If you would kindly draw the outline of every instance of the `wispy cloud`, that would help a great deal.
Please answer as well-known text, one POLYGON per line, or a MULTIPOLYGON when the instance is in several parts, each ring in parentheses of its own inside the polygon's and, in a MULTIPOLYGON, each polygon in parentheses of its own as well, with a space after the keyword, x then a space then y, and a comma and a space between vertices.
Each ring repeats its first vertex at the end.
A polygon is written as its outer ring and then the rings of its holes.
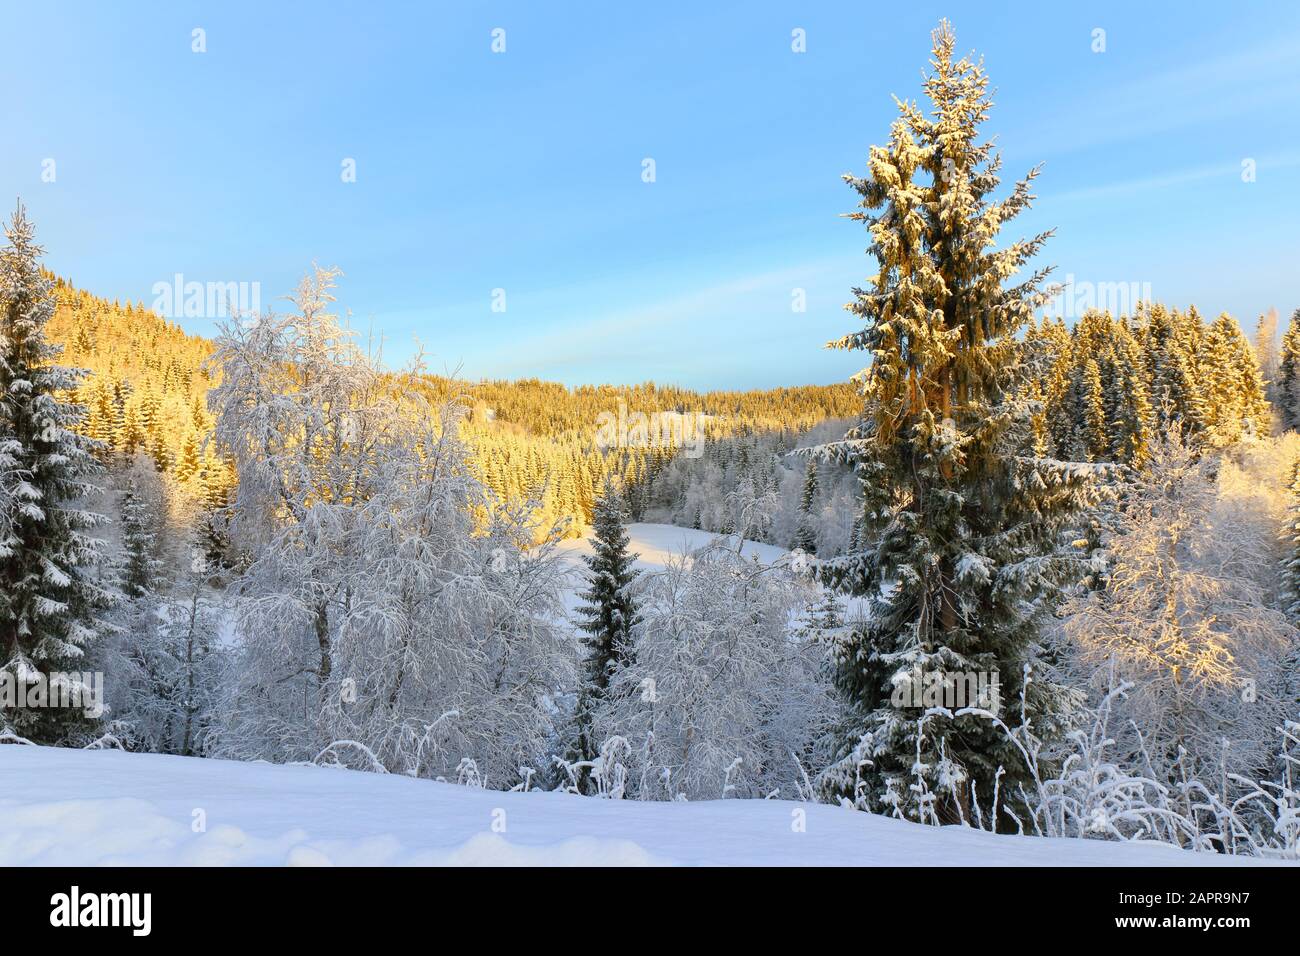
MULTIPOLYGON (((700 354, 697 343, 716 336, 741 338, 749 333, 760 315, 788 314, 794 322, 807 315, 790 312, 792 289, 812 287, 852 265, 853 258, 838 257, 738 276, 635 307, 590 314, 571 315, 540 332, 515 342, 511 352, 520 357, 513 364, 521 374, 539 364, 555 367, 571 367, 608 360, 610 356, 631 354, 644 358, 680 357, 685 349, 693 361, 708 361, 707 354, 700 354)), ((566 303, 607 300, 606 293, 589 294, 580 287, 565 292, 566 303)))
MULTIPOLYGON (((1152 192, 1205 181, 1220 180, 1226 183, 1239 183, 1242 170, 1240 162, 1224 162, 1183 169, 1158 172, 1148 176, 1126 179, 1047 194, 1040 203, 1040 207, 1061 202, 1107 198, 1136 193, 1152 192)), ((1256 167, 1260 175, 1272 170, 1300 167, 1300 152, 1256 158, 1256 167)))
POLYGON ((1055 111, 1028 131, 1036 155, 1069 154, 1116 142, 1146 138, 1157 132, 1201 125, 1229 117, 1261 111, 1276 111, 1279 106, 1300 104, 1300 36, 1292 35, 1272 39, 1266 43, 1145 75, 1128 71, 1082 93, 1078 98, 1055 111))

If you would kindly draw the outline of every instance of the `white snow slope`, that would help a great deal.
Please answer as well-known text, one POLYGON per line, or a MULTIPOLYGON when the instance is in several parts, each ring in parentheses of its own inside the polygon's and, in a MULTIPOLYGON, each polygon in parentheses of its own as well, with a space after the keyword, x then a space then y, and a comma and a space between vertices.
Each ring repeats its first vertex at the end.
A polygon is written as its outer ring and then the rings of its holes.
POLYGON ((653 865, 1207 865, 1254 862, 1157 846, 992 835, 964 828, 932 828, 824 805, 740 800, 676 803, 608 801, 557 793, 501 793, 418 779, 325 768, 0 744, 0 865, 653 865), (793 825, 806 813, 806 832, 793 825))
MULTIPOLYGON (((703 547, 721 536, 709 532, 667 524, 649 523, 632 523, 627 526, 629 551, 639 555, 634 566, 644 570, 653 571, 664 570, 671 556, 681 556, 703 547)), ((593 548, 587 536, 592 530, 586 527, 583 538, 567 539, 559 544, 559 549, 575 567, 585 567, 578 557, 592 555, 593 548)), ((741 553, 747 557, 756 557, 761 563, 772 564, 788 554, 784 548, 746 540, 741 553)), ((733 548, 736 540, 734 536, 727 539, 733 548)))
MULTIPOLYGON (((671 558, 688 555, 721 538, 733 549, 738 542, 735 536, 724 537, 710 532, 659 523, 630 523, 627 527, 630 553, 637 555, 633 566, 649 574, 664 570, 671 558)), ((585 575, 588 569, 582 559, 592 554, 594 549, 590 540, 591 528, 584 528, 584 537, 564 540, 556 547, 568 572, 569 585, 564 594, 565 607, 571 614, 580 602, 579 593, 586 589, 585 575)), ((742 556, 769 565, 784 559, 789 553, 785 548, 745 539, 741 550, 742 556)), ((866 602, 858 599, 841 599, 846 614, 865 613, 866 602)))

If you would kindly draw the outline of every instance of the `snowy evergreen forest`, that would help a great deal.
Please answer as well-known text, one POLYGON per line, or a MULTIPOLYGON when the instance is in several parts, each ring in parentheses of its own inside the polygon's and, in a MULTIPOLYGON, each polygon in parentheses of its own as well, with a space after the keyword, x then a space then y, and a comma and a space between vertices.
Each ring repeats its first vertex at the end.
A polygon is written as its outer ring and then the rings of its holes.
POLYGON ((1233 316, 1203 317, 1191 304, 1144 302, 1127 316, 1093 310, 1073 321, 1043 317, 1056 291, 1045 262, 1051 234, 1008 237, 1034 198, 1036 168, 1004 188, 992 139, 990 78, 942 24, 917 103, 900 101, 887 137, 847 181, 845 243, 869 240, 864 282, 849 293, 847 331, 832 347, 864 352, 864 371, 843 386, 702 395, 665 386, 568 389, 539 382, 470 384, 385 366, 334 311, 341 272, 313 265, 282 310, 231 317, 211 343, 80 291, 45 270, 35 228, 20 204, 6 228, 0 276, 0 742, 342 767, 494 790, 561 790, 594 801, 800 800, 917 822, 1050 837, 1165 843, 1190 851, 1300 860, 1300 307, 1282 329, 1274 311, 1243 328, 1233 316), (699 435, 629 434, 607 449, 595 439, 601 413, 618 414, 623 402, 635 413, 698 416, 699 435), (653 569, 638 567, 632 521, 691 528, 703 543, 653 569), (591 546, 577 567, 562 545, 578 536, 591 546), (114 328, 152 329, 123 345, 114 328))

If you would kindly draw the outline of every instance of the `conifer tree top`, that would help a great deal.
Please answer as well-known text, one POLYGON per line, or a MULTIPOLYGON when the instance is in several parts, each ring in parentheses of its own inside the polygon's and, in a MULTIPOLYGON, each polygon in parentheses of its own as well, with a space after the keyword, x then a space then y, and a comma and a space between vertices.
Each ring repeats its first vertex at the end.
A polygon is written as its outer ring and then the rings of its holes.
POLYGON ((863 319, 866 326, 831 343, 832 347, 870 351, 874 362, 864 374, 868 397, 875 400, 875 426, 885 439, 912 415, 947 417, 965 403, 977 404, 1006 386, 1015 345, 1012 337, 1049 297, 1039 286, 1051 268, 1039 269, 1013 287, 1004 284, 1031 260, 1052 232, 994 248, 1000 228, 1031 204, 1030 186, 1040 169, 1032 169, 1003 200, 990 198, 999 183, 1000 158, 978 132, 993 105, 983 62, 955 56, 955 33, 945 20, 933 34, 933 53, 923 87, 932 107, 928 113, 913 103, 895 99, 900 114, 892 126, 888 144, 870 149, 868 176, 843 176, 863 199, 849 218, 867 223, 873 241, 869 250, 880 268, 846 308, 863 319))

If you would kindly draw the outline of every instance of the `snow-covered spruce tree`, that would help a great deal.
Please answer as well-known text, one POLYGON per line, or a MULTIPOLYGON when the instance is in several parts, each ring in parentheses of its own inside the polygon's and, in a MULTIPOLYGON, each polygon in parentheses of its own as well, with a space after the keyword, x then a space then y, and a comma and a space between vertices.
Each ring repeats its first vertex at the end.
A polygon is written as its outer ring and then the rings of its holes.
POLYGON ((1031 261, 1048 234, 995 247, 999 228, 1029 206, 1035 169, 1001 201, 992 200, 1001 161, 978 135, 992 102, 983 65, 954 56, 955 36, 945 20, 934 34, 932 69, 924 83, 932 111, 901 101, 888 145, 871 149, 867 178, 845 177, 863 200, 853 218, 869 225, 878 272, 847 308, 866 324, 832 345, 870 352, 872 365, 861 373, 868 413, 837 450, 856 467, 866 501, 871 548, 828 561, 821 567, 824 580, 841 591, 871 598, 869 619, 836 643, 837 682, 853 709, 837 759, 821 776, 823 789, 865 808, 932 820, 918 791, 940 794, 934 811, 941 820, 970 819, 975 799, 988 808, 999 773, 1003 793, 1014 792, 1027 775, 1021 755, 985 717, 966 712, 932 718, 921 741, 916 733, 924 702, 895 697, 895 686, 913 674, 996 675, 1003 701, 1017 708, 1023 690, 1026 716, 1048 738, 1062 730, 1073 695, 1037 676, 1026 686, 1022 676, 1032 661, 1041 621, 1052 610, 1058 583, 1077 571, 1076 558, 1057 547, 1063 529, 1089 501, 1095 467, 1033 457, 1032 408, 1012 398, 1018 351, 1015 334, 1046 299, 1038 286, 1049 270, 1038 270, 1011 287, 1003 284, 1031 261))
POLYGON ((95 612, 110 605, 113 596, 93 579, 90 572, 100 559, 100 542, 88 533, 103 517, 77 507, 77 501, 98 491, 92 482, 101 472, 89 442, 72 431, 82 415, 81 407, 60 398, 76 389, 82 373, 56 364, 60 349, 47 341, 44 330, 55 309, 51 281, 41 271, 33 227, 20 203, 5 231, 9 243, 0 253, 0 440, 12 461, 14 507, 0 547, 0 656, 18 684, 48 683, 48 674, 70 675, 59 688, 61 706, 5 708, 0 719, 20 735, 42 743, 64 743, 89 730, 93 722, 85 709, 66 705, 80 700, 90 706, 85 685, 71 675, 90 670, 88 654, 98 639, 95 612))
POLYGON ((1282 537, 1286 548, 1282 575, 1283 581, 1282 594, 1283 608, 1293 623, 1300 623, 1300 459, 1297 459, 1292 467, 1288 488, 1289 496, 1288 514, 1282 537))
POLYGON ((121 492, 120 513, 122 548, 121 588, 126 597, 133 600, 141 598, 154 587, 160 568, 160 562, 156 557, 156 535, 153 523, 158 511, 150 507, 143 496, 136 475, 128 475, 128 486, 121 492))
POLYGON ((1057 457, 1078 460, 1112 461, 1141 466, 1156 418, 1149 399, 1146 369, 1141 345, 1126 319, 1114 320, 1108 313, 1090 309, 1079 321, 1062 352, 1062 360, 1055 363, 1045 377, 1040 369, 1045 334, 1060 334, 1065 328, 1045 321, 1044 332, 1025 340, 1024 376, 1031 382, 1041 382, 1041 394, 1047 407, 1044 424, 1057 457))
MULTIPOLYGON (((1063 399, 1070 388, 1073 356, 1073 345, 1070 333, 1062 318, 1053 319, 1045 317, 1040 326, 1031 319, 1027 326, 1021 350, 1021 381, 1019 398, 1035 407, 1032 419, 1035 453, 1044 456, 1056 449, 1058 457, 1066 457, 1058 451, 1053 428, 1060 428, 1060 409, 1063 399)), ((1073 439, 1073 422, 1068 420, 1066 440, 1073 439)))
POLYGON ((1217 447, 1224 447, 1249 436, 1266 437, 1271 431, 1271 410, 1264 391, 1264 384, 1251 346, 1235 320, 1225 312, 1206 329, 1198 356, 1200 363, 1199 379, 1201 383, 1207 441, 1217 447))
MULTIPOLYGON (((624 505, 619 491, 611 480, 607 480, 596 503, 594 517, 593 554, 583 559, 588 566, 588 589, 581 595, 583 602, 576 611, 583 620, 577 625, 585 633, 581 640, 585 654, 576 710, 577 737, 576 760, 592 762, 599 754, 601 741, 592 738, 592 718, 607 698, 611 679, 631 662, 633 655, 633 630, 639 620, 633 590, 639 572, 632 567, 637 555, 629 553, 624 505)), ((586 776, 583 772, 579 784, 584 790, 586 776)))
POLYGON ((230 567, 240 563, 241 556, 233 554, 229 537, 230 511, 230 501, 232 490, 232 474, 223 461, 208 452, 204 457, 199 471, 193 480, 200 494, 199 500, 202 510, 197 521, 201 540, 208 560, 216 564, 230 567))
POLYGON ((1105 459, 1109 447, 1108 434, 1109 430, 1105 407, 1106 401, 1100 366, 1094 357, 1090 356, 1084 360, 1082 371, 1082 416, 1079 425, 1086 442, 1079 457, 1090 460, 1105 459))
POLYGON ((1258 317, 1253 345, 1258 367, 1265 384, 1266 393, 1271 400, 1275 400, 1275 388, 1277 383, 1279 360, 1277 335, 1278 331, 1278 314, 1276 308, 1270 308, 1258 317))
POLYGON ((1142 341, 1145 369, 1149 382, 1150 399, 1160 429, 1167 429, 1174 423, 1187 432, 1198 432, 1204 427, 1205 409, 1201 396, 1196 355, 1196 341, 1201 332, 1199 319, 1186 313, 1173 312, 1161 304, 1155 304, 1142 311, 1142 341))
POLYGON ((1290 430, 1300 429, 1300 309, 1296 309, 1283 336, 1275 398, 1284 428, 1290 430))
POLYGON ((1145 463, 1156 417, 1150 403, 1141 347, 1126 317, 1111 322, 1111 334, 1107 356, 1107 411, 1110 433, 1106 459, 1139 467, 1145 463))
POLYGON ((814 456, 809 456, 802 488, 799 508, 800 520, 794 545, 809 555, 815 555, 817 551, 816 533, 813 516, 818 494, 818 462, 814 456))

